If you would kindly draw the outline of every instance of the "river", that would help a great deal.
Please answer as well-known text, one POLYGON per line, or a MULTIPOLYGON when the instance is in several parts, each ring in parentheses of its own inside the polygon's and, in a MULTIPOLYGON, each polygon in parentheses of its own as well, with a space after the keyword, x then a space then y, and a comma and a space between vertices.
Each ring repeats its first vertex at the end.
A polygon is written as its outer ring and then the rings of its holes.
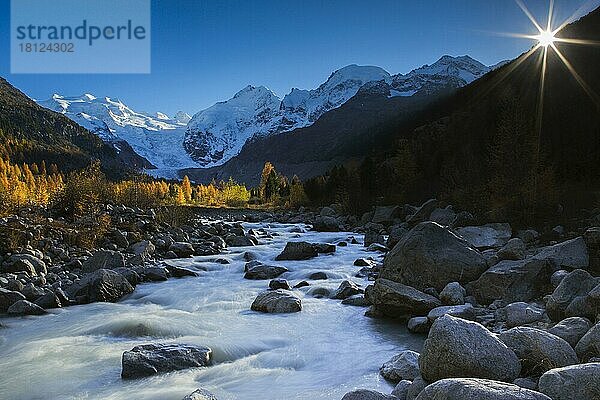
POLYGON ((51 314, 38 317, 0 318, 0 367, 0 400, 85 399, 122 400, 128 399, 179 400, 199 387, 209 390, 221 400, 238 400, 340 399, 347 392, 357 388, 367 388, 389 393, 393 387, 379 376, 378 370, 382 363, 405 348, 420 351, 423 338, 409 334, 403 324, 364 317, 365 308, 342 305, 340 301, 310 297, 310 291, 319 286, 334 289, 345 279, 351 279, 364 288, 369 282, 354 276, 360 267, 353 266, 354 259, 379 255, 367 252, 361 244, 338 247, 336 253, 304 261, 273 262, 288 241, 300 240, 317 243, 336 243, 349 237, 352 233, 293 233, 301 225, 277 224, 243 224, 246 229, 263 227, 276 235, 272 240, 261 240, 261 245, 248 248, 233 248, 219 256, 232 262, 225 265, 210 261, 215 257, 199 257, 169 261, 175 265, 197 270, 200 276, 139 285, 133 294, 116 304, 101 303, 51 310, 51 314), (212 348, 214 365, 208 368, 191 369, 137 380, 124 381, 120 378, 122 353, 137 345, 156 342, 195 344, 212 348), (263 314, 250 311, 250 306, 256 295, 267 288, 269 281, 251 281, 243 278, 244 264, 243 253, 248 250, 255 252, 261 261, 287 267, 290 271, 281 276, 293 285, 317 271, 327 272, 329 280, 311 281, 311 286, 294 290, 302 299, 303 311, 293 314, 263 314))

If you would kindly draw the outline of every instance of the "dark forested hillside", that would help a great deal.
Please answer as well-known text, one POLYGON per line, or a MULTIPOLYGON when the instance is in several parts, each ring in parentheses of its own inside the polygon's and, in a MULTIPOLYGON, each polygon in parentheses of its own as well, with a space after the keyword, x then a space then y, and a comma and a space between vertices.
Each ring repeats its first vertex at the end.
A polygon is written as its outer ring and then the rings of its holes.
POLYGON ((100 160, 105 169, 115 175, 125 172, 127 168, 113 149, 105 144, 97 137, 65 117, 41 107, 0 77, 0 156, 10 159, 14 163, 39 163, 43 160, 48 164, 57 164, 64 172, 84 167, 93 159, 100 160))
MULTIPOLYGON (((545 84, 542 97, 541 90, 543 47, 525 54, 516 60, 423 110, 389 127, 361 167, 356 170, 342 171, 347 180, 341 179, 339 169, 322 178, 312 180, 308 186, 314 197, 325 191, 343 199, 362 191, 363 195, 357 201, 363 209, 377 201, 421 200, 428 197, 439 196, 452 203, 484 211, 493 211, 490 215, 511 215, 515 218, 528 218, 548 212, 554 212, 559 204, 563 207, 574 205, 597 206, 600 192, 600 89, 600 46, 563 43, 555 44, 577 74, 569 70, 556 52, 549 47, 545 84), (338 189, 329 187, 332 174, 338 189), (358 176, 370 176, 361 181, 358 176), (368 180, 369 189, 363 188, 368 180)), ((565 28, 558 36, 600 42, 600 9, 565 28)), ((330 197, 320 199, 326 202, 337 200, 330 197)))

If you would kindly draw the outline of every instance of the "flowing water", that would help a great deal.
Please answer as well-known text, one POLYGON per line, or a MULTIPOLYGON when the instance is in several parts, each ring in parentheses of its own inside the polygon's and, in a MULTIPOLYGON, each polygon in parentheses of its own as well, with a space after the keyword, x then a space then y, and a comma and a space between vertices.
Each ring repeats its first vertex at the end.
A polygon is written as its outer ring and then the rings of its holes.
POLYGON ((340 301, 310 297, 310 291, 317 286, 336 289, 343 279, 351 279, 365 288, 367 280, 354 277, 359 268, 352 265, 356 258, 372 256, 378 253, 367 253, 361 244, 338 248, 336 253, 304 261, 273 262, 288 240, 301 240, 318 243, 336 243, 349 237, 350 233, 292 233, 298 225, 268 224, 245 224, 245 228, 264 228, 279 235, 252 248, 236 248, 220 256, 230 260, 231 264, 223 265, 211 262, 209 257, 172 261, 176 265, 198 270, 199 276, 152 284, 139 285, 133 294, 117 304, 98 303, 55 310, 48 316, 0 319, 5 328, 0 329, 0 400, 63 399, 133 399, 178 400, 199 387, 210 390, 220 399, 286 400, 293 399, 341 399, 343 394, 355 388, 369 388, 389 393, 393 388, 378 375, 380 365, 403 349, 420 350, 422 339, 408 334, 402 324, 371 319, 364 316, 364 308, 342 305, 340 301), (208 368, 197 368, 136 380, 124 381, 120 379, 122 353, 137 345, 152 342, 195 344, 213 348, 214 365, 208 368), (293 314, 263 314, 250 311, 250 305, 258 293, 266 289, 269 281, 252 281, 243 279, 244 262, 242 253, 247 250, 257 253, 259 260, 287 267, 290 271, 283 275, 292 285, 318 271, 328 272, 329 280, 311 282, 311 286, 295 290, 302 299, 303 311, 293 314))

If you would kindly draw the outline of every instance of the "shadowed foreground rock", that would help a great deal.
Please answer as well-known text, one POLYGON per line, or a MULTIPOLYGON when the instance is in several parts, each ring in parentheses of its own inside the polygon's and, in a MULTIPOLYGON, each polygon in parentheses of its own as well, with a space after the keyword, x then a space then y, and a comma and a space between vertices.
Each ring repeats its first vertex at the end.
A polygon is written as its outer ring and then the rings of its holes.
POLYGON ((375 283, 369 295, 369 297, 377 311, 387 316, 395 318, 409 318, 415 315, 425 315, 435 308, 441 306, 441 302, 436 298, 430 295, 424 293, 412 287, 385 279, 378 279, 375 283))
POLYGON ((417 396, 416 400, 554 400, 541 393, 519 387, 515 385, 501 382, 483 379, 461 378, 463 379, 443 379, 428 386, 417 396))
POLYGON ((342 400, 394 400, 398 399, 394 396, 385 394, 371 390, 359 389, 361 390, 356 390, 348 393, 343 396, 342 400))
POLYGON ((519 376, 521 366, 515 353, 484 327, 477 323, 446 315, 437 319, 432 326, 420 357, 420 370, 424 379, 431 382, 447 378, 480 378, 511 382, 519 376))
POLYGON ((122 371, 121 375, 123 379, 131 379, 149 376, 157 374, 197 367, 205 367, 209 365, 211 360, 212 352, 209 348, 185 345, 147 344, 135 347, 130 351, 124 352, 122 358, 122 371))
POLYGON ((565 367, 551 370, 542 375, 539 381, 539 390, 550 397, 554 400, 593 400, 600 399, 600 363, 590 363, 565 367))

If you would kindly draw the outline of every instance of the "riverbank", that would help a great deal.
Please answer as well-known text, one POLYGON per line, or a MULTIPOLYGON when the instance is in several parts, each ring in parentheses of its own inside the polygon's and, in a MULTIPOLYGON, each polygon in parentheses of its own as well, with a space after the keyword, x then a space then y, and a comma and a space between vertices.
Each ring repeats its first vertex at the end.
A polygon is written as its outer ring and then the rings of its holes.
MULTIPOLYGON (((28 241, 16 253, 4 254, 0 279, 2 305, 11 315, 40 314, 68 305, 140 300, 161 306, 143 317, 150 320, 170 301, 197 304, 226 309, 272 323, 282 317, 308 319, 302 338, 326 330, 333 339, 304 351, 336 352, 340 339, 352 343, 353 328, 332 326, 323 319, 309 320, 333 304, 336 313, 350 312, 355 323, 368 330, 360 345, 382 340, 397 330, 413 332, 361 365, 368 381, 338 382, 334 391, 331 382, 322 382, 334 398, 340 398, 340 389, 350 392, 344 399, 402 399, 457 398, 450 393, 467 393, 485 400, 495 390, 508 398, 568 400, 575 389, 581 398, 593 398, 599 367, 598 335, 600 250, 600 213, 588 212, 568 225, 516 230, 506 223, 483 224, 468 212, 457 212, 432 200, 418 207, 408 205, 377 208, 359 218, 345 215, 334 205, 317 210, 280 211, 199 209, 143 210, 109 206, 105 211, 111 222, 95 250, 86 249, 73 242, 73 226, 31 210, 0 221, 4 232, 17 232, 28 241), (210 298, 210 289, 203 286, 198 295, 186 289, 190 282, 203 282, 206 274, 213 276, 234 270, 236 275, 224 274, 218 286, 227 291, 226 297, 210 298), (565 375, 577 383, 577 388, 561 389, 555 382, 565 375), (406 345, 412 338, 422 341, 428 335, 424 348, 406 345), (135 286, 139 284, 188 277, 166 283, 135 286), (161 285, 179 290, 161 294, 161 285), (381 382, 376 380, 378 367, 389 359, 381 369, 381 382), (473 341, 487 350, 480 352, 468 342, 473 341), (350 391, 362 387, 383 392, 350 391), (364 317, 361 307, 370 307, 364 317)), ((175 357, 168 365, 152 364, 166 354, 181 353, 187 341, 177 340, 174 348, 161 348, 163 339, 185 337, 190 333, 178 332, 172 335, 158 334, 159 343, 135 356, 152 366, 150 375, 196 367, 210 371, 231 360, 223 359, 219 345, 212 349, 210 340, 197 341, 199 358, 175 357)), ((114 329, 139 338, 128 344, 151 342, 157 326, 140 321, 133 326, 119 321, 114 329)), ((123 376, 149 374, 128 361, 140 349, 120 347, 123 357, 123 376)), ((248 398, 245 392, 229 395, 213 385, 222 398, 248 398)), ((314 360, 291 369, 306 370, 320 361, 314 360)), ((305 360, 304 352, 295 353, 291 359, 305 360)), ((244 334, 265 334, 248 328, 244 334)), ((276 331, 288 329, 275 323, 276 331)), ((169 317, 159 325, 169 325, 169 317)))

